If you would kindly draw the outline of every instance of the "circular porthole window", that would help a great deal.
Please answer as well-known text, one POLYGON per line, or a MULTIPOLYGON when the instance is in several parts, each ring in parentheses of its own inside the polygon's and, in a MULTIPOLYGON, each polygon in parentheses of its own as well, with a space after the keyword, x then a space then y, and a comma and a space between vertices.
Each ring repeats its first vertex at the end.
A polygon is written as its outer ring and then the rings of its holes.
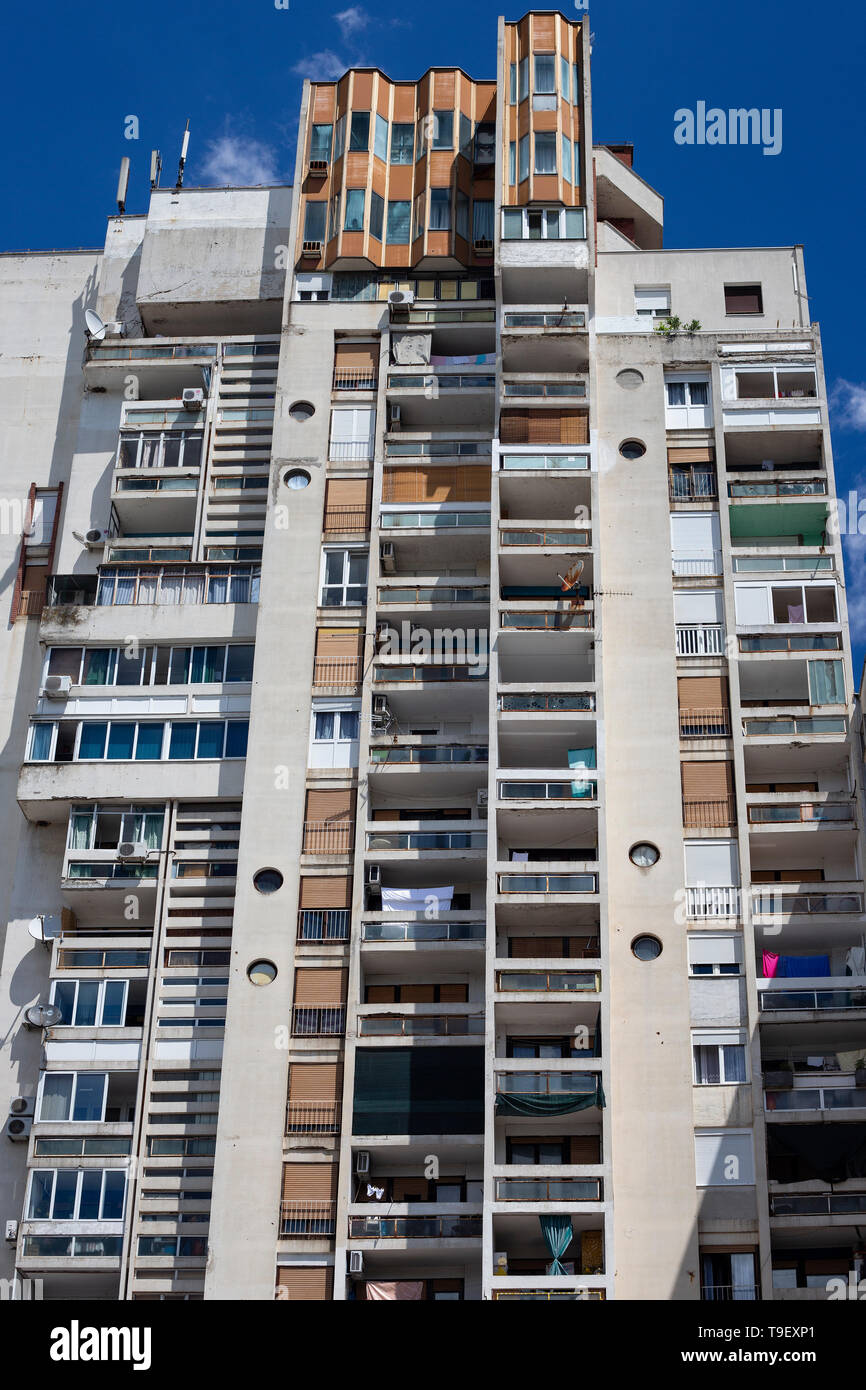
POLYGON ((270 894, 276 892, 283 885, 283 876, 278 870, 271 868, 265 868, 256 872, 253 878, 254 887, 261 893, 270 894))
POLYGON ((623 389, 632 390, 639 388, 644 383, 644 376, 638 369, 632 368, 626 368, 618 372, 615 379, 618 385, 623 389))
POLYGON ((622 456, 627 459, 632 460, 642 457, 646 452, 646 447, 641 441, 634 439, 630 439, 622 442, 619 447, 619 451, 622 456))
POLYGON ((640 961, 650 961, 659 957, 662 951, 662 944, 656 937, 649 935, 640 935, 632 942, 631 947, 633 953, 640 961))
POLYGON ((299 423, 305 422, 315 414, 315 408, 313 404, 308 401, 299 400, 293 403, 289 408, 289 414, 292 419, 299 423))
POLYGON ((306 470, 300 469, 294 469, 287 471, 284 475, 283 480, 286 486, 293 490, 298 490, 306 488, 310 483, 311 479, 310 475, 306 470))
POLYGON ((271 983, 277 977, 277 969, 273 962, 265 959, 260 959, 251 963, 247 969, 247 976, 251 983, 257 986, 263 986, 271 983))
POLYGON ((638 842, 629 849, 629 857, 632 863, 639 867, 651 867, 659 860, 660 854, 658 848, 650 842, 638 842))

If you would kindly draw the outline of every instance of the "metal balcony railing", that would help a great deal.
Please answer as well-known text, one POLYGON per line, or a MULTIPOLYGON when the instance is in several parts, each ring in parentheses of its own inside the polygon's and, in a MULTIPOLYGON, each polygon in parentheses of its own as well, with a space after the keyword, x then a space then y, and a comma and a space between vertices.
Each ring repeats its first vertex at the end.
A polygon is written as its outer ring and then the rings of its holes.
POLYGON ((759 483, 730 482, 728 486, 729 496, 733 498, 768 497, 784 497, 826 495, 828 482, 823 478, 804 481, 767 481, 759 483))
POLYGON ((503 328, 532 328, 536 327, 562 329, 585 328, 585 313, 577 311, 554 310, 556 311, 506 312, 503 319, 503 328))
POLYGON ((298 941, 302 943, 307 941, 340 942, 349 940, 351 913, 350 909, 301 909, 298 914, 298 941))
POLYGON ((462 391, 477 389, 492 390, 495 384, 495 374, 463 374, 445 370, 440 367, 429 367, 419 373, 389 373, 388 382, 389 390, 407 389, 421 391, 434 397, 440 393, 462 391))
POLYGON ((847 989, 778 991, 765 989, 759 991, 759 1006, 762 1012, 768 1012, 828 1010, 833 1011, 866 1009, 866 989, 860 988, 847 989))
POLYGON ((371 762, 377 764, 434 764, 439 765, 462 764, 484 764, 488 762, 489 750, 487 746, 445 745, 408 746, 404 745, 372 746, 370 750, 371 762))
POLYGON ((586 381, 573 378, 567 381, 541 381, 523 378, 523 379, 504 380, 502 388, 503 396, 507 398, 556 398, 569 397, 582 398, 586 396, 586 381))
POLYGON ((829 822, 834 823, 851 823, 856 821, 856 806, 851 800, 847 802, 803 802, 792 804, 750 804, 747 809, 748 821, 755 824, 804 823, 829 822))
POLYGON ((431 832, 427 831, 383 832, 376 831, 367 833, 367 849, 374 850, 411 851, 416 850, 439 851, 485 849, 487 842, 487 831, 466 832, 455 831, 431 832))
POLYGON ((595 800, 597 793, 597 773, 593 770, 580 769, 574 769, 574 780, 564 781, 526 781, 502 780, 498 786, 498 795, 502 800, 515 799, 550 800, 571 802, 578 800, 595 800))
POLYGON ((764 1093, 766 1111, 819 1111, 849 1109, 866 1109, 866 1088, 822 1087, 774 1090, 768 1088, 764 1093))
POLYGON ((487 666, 445 665, 419 665, 405 666, 378 666, 374 668, 374 681, 379 682, 405 682, 421 684, 432 682, 462 681, 487 677, 487 666))
POLYGON ((313 687, 343 687, 354 688, 361 683, 363 676, 363 661, 361 657, 333 657, 327 658, 317 657, 314 662, 313 687))
POLYGON ((510 893, 594 893, 598 891, 597 875, 590 873, 586 874, 499 874, 499 893, 510 893))
POLYGON ((377 389, 378 383, 377 373, 372 369, 351 369, 335 367, 333 376, 332 389, 336 391, 373 391, 377 389))
POLYGON ((281 1237, 306 1237, 313 1238, 331 1236, 335 1234, 335 1215, 336 1203, 332 1200, 302 1199, 304 1200, 286 1200, 281 1203, 280 1214, 280 1229, 279 1233, 281 1237))
POLYGON ((730 710, 726 708, 708 708, 704 709, 680 709, 680 738, 728 738, 731 734, 730 710))
POLYGON ((788 737, 805 734, 844 734, 847 729, 847 719, 843 716, 828 716, 806 717, 780 716, 762 719, 748 718, 743 719, 743 732, 746 737, 755 736, 788 737))
POLYGON ((546 1178, 535 1179, 517 1178, 496 1178, 495 1183, 495 1200, 521 1202, 559 1201, 574 1202, 603 1200, 602 1181, 598 1178, 583 1179, 571 1178, 560 1179, 546 1178))
POLYGON ((678 656, 724 655, 724 627, 720 624, 678 624, 676 628, 676 651, 678 656))
POLYGON ((366 505, 343 507, 329 507, 325 512, 323 522, 323 532, 327 533, 359 531, 366 532, 370 526, 370 521, 366 505))
POLYGON ((686 888, 686 905, 687 915, 691 918, 738 918, 740 910, 740 888, 735 886, 701 886, 686 888))
POLYGON ((488 530, 490 525, 490 511, 461 511, 450 509, 438 509, 434 511, 415 511, 408 508, 399 512, 383 512, 380 516, 380 526, 381 530, 406 529, 432 530, 475 529, 488 530))
POLYGON ((304 823, 302 853, 307 854, 345 854, 352 851, 354 838, 354 822, 349 820, 327 822, 323 821, 309 821, 304 823))
POLYGON ((326 1135, 339 1133, 341 1107, 339 1102, 290 1102, 287 1107, 286 1118, 286 1134, 291 1135, 326 1135))
POLYGON ((556 470, 577 471, 589 471, 592 457, 588 451, 584 453, 545 453, 503 452, 500 456, 500 468, 505 471, 511 470, 516 471, 556 470))
POLYGON ((860 1214, 866 1213, 866 1193, 845 1193, 832 1192, 807 1195, 771 1195, 770 1200, 770 1216, 794 1216, 813 1215, 826 1216, 860 1214))
POLYGON ((752 911, 754 916, 777 915, 809 915, 827 913, 859 914, 863 912, 863 896, 858 893, 793 892, 780 886, 775 889, 768 887, 752 887, 752 911))
POLYGON ((500 712, 523 712, 582 711, 593 712, 596 707, 596 695, 592 692, 569 694, 540 694, 532 693, 500 694, 498 704, 500 712))
POLYGON ((671 473, 670 478, 670 501, 691 501, 717 498, 717 474, 714 469, 695 469, 688 473, 671 473))
POLYGON ((540 970, 528 971, 515 971, 497 971, 496 988, 498 992, 548 992, 599 993, 601 986, 601 976, 599 972, 581 972, 557 970, 545 971, 540 970))
POLYGON ((503 1095, 524 1095, 579 1096, 596 1095, 598 1088, 598 1074, 573 1071, 539 1072, 520 1071, 516 1072, 502 1072, 497 1075, 496 1092, 503 1095))
POLYGON ((379 1015, 361 1015, 358 1019, 358 1035, 363 1037, 380 1036, 413 1037, 482 1035, 484 1031, 484 1015, 431 1015, 409 1014, 403 1015, 383 1014, 379 1015))
POLYGON ((486 922, 444 922, 440 920, 412 922, 367 922, 362 925, 362 940, 366 942, 483 940, 486 935, 486 922))
POLYGON ((329 461, 371 461, 373 457, 374 443, 372 439, 365 439, 341 441, 331 440, 329 447, 329 461))
POLYGON ((524 530, 504 529, 500 530, 500 542, 502 546, 575 547, 584 547, 590 544, 590 531, 571 528, 562 529, 528 529, 524 530))
POLYGON ((683 820, 685 828, 723 828, 736 824, 736 804, 733 796, 710 799, 683 798, 683 820))
POLYGON ((345 1032, 346 1010, 344 1005, 321 1006, 317 1005, 295 1005, 292 1011, 292 1036, 342 1036, 345 1032))
POLYGON ((592 628, 594 621, 593 613, 583 611, 577 611, 571 610, 517 611, 500 612, 500 627, 506 629, 529 630, 564 631, 592 628))
POLYGON ((384 1217, 353 1216, 349 1218, 349 1239, 426 1239, 449 1238, 480 1238, 482 1234, 482 1219, 481 1215, 473 1216, 446 1215, 442 1216, 418 1216, 384 1217))
POLYGON ((489 603, 489 588, 485 586, 468 586, 438 585, 434 587, 415 586, 397 587, 381 587, 378 591, 378 601, 379 605, 402 604, 457 604, 471 602, 477 602, 485 604, 489 603))
POLYGON ((494 1288, 492 1295, 494 1301, 512 1300, 523 1301, 605 1301, 605 1290, 584 1289, 560 1290, 544 1289, 546 1290, 520 1289, 499 1290, 494 1288))
POLYGON ((760 1291, 754 1283, 749 1284, 701 1286, 701 1301, 760 1301, 760 1291))
POLYGON ((675 577, 711 577, 720 575, 722 571, 722 555, 720 550, 713 550, 701 554, 689 556, 679 555, 672 556, 672 569, 675 577))
POLYGON ((739 650, 743 652, 776 652, 835 651, 841 649, 841 638, 839 633, 823 634, 810 633, 801 635, 776 634, 759 636, 745 635, 738 635, 739 650))

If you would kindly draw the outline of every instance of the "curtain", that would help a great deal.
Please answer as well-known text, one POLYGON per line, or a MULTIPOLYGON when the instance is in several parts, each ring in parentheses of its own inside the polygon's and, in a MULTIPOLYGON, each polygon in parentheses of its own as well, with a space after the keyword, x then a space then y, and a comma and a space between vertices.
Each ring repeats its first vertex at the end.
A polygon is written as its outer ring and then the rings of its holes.
MULTIPOLYGON (((595 748, 568 749, 568 760, 570 769, 583 768, 594 769, 596 765, 596 752, 595 748)), ((583 780, 571 782, 572 797, 581 798, 593 797, 593 782, 583 780)))
POLYGON ((775 953, 764 951, 762 955, 763 978, 772 978, 776 976, 779 959, 779 955, 775 953))
POLYGON ((143 818, 144 824, 144 833, 143 837, 148 849, 160 849, 162 842, 164 816, 162 812, 146 813, 143 818))
POLYGON ((605 1108, 605 1099, 600 1076, 594 1092, 587 1095, 574 1094, 509 1093, 501 1092, 497 1094, 495 1106, 497 1114, 509 1115, 526 1115, 540 1117, 555 1117, 593 1107, 605 1108))
POLYGON ((430 199, 430 222, 429 227, 430 231, 443 230, 451 230, 451 194, 450 189, 432 189, 430 199))
POLYGON ((743 1253, 732 1253, 730 1257, 731 1265, 732 1296, 734 1301, 745 1301, 752 1300, 756 1298, 754 1264, 754 1255, 748 1251, 743 1253))
POLYGON ((544 1240, 552 1259, 547 1271, 548 1276, 564 1275, 566 1271, 560 1259, 565 1253, 572 1241, 574 1235, 570 1216, 566 1214, 545 1214, 538 1217, 544 1240))
POLYGON ((382 889, 382 911, 422 911, 428 906, 429 900, 434 899, 437 911, 450 911, 454 890, 452 886, 438 888, 382 889))
POLYGON ((97 595, 97 606, 111 606, 114 601, 115 577, 112 573, 111 575, 100 577, 98 582, 97 595))
POLYGON ((80 851, 89 849, 93 827, 93 818, 90 812, 84 813, 74 813, 71 819, 69 849, 80 851))
POLYGON ((209 580, 209 585, 207 602, 220 604, 227 602, 228 584, 228 576, 224 573, 211 574, 209 580))
POLYGON ((135 573, 118 573, 114 603, 120 605, 133 604, 135 600, 135 591, 136 577, 135 573))
POLYGON ((88 652, 85 659, 84 685, 103 685, 107 683, 108 677, 109 661, 111 654, 111 649, 96 649, 88 652))
POLYGON ((139 575, 138 597, 137 602, 140 604, 152 604, 157 602, 158 576, 155 572, 139 575))
POLYGON ((475 199, 473 205, 473 240, 478 241, 492 241, 494 234, 494 200, 483 200, 475 199))
POLYGON ((45 1075, 39 1115, 40 1121, 65 1121, 68 1116, 72 1093, 72 1078, 70 1074, 49 1072, 45 1075))
POLYGON ((182 600, 183 576, 179 573, 162 572, 159 597, 162 604, 175 606, 180 604, 182 600))
POLYGON ((844 681, 842 671, 842 662, 838 660, 809 662, 810 703, 817 705, 828 704, 845 704, 844 681))
POLYGON ((424 1299, 424 1281, 416 1281, 400 1280, 402 1281, 376 1282, 368 1281, 365 1286, 367 1300, 378 1301, 420 1301, 424 1299))

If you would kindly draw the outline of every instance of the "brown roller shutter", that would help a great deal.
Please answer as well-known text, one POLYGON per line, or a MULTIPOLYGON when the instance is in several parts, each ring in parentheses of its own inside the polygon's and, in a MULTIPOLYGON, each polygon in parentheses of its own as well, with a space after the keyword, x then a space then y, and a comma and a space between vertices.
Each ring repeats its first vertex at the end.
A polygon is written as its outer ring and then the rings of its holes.
POLYGON ((588 417, 584 410, 551 410, 527 409, 523 410, 503 410, 500 419, 500 438, 502 443, 522 443, 582 445, 588 443, 588 417))
POLYGON ((464 983, 456 983, 452 984, 442 984, 439 988, 440 1003, 463 1003, 468 1002, 468 985, 464 983))
POLYGON ((421 466, 412 468, 391 468, 385 470, 383 480, 383 502, 403 502, 486 501, 490 499, 491 477, 490 468, 482 466, 450 467, 421 466))
POLYGON ((405 984, 400 987, 400 1003, 435 1003, 435 987, 431 984, 405 984))
POLYGON ((681 447, 668 449, 668 462, 673 465, 680 464, 705 463, 714 462, 715 452, 713 446, 704 446, 702 447, 681 447))
POLYGON ((330 1265, 306 1268, 279 1268, 277 1275, 278 1298, 282 1301, 327 1301, 332 1298, 333 1286, 333 1269, 330 1265))
POLYGON ((299 908, 303 910, 336 909, 346 909, 351 907, 352 887, 352 876, 317 876, 315 877, 301 877, 300 884, 299 908))
POLYGON ((326 486, 323 529, 327 531, 337 531, 368 530, 369 524, 372 490, 372 479, 335 479, 327 481, 326 486))
POLYGON ((336 1199, 338 1172, 338 1165, 331 1163, 311 1163, 296 1162, 285 1164, 283 1168, 283 1201, 306 1200, 332 1201, 336 1199))
POLYGON ((318 628, 316 635, 316 660, 337 657, 360 657, 363 653, 363 630, 346 627, 344 628, 318 628))
POLYGON ((678 694, 680 710, 705 710, 726 708, 728 702, 726 678, 717 676, 682 678, 678 679, 678 694))
POLYGON ((375 376, 378 368, 379 358, 379 343, 370 342, 340 341, 335 344, 335 368, 356 371, 366 371, 375 376))
POLYGON ((586 411, 563 411, 560 416, 560 443, 565 444, 585 444, 589 443, 588 428, 588 417, 586 411))
POLYGON ((593 1135, 575 1135, 570 1137, 570 1164, 597 1164, 601 1162, 600 1145, 600 1137, 593 1135))
POLYGON ((560 956, 562 945, 560 937, 531 937, 527 938, 510 938, 510 957, 514 959, 529 958, 548 958, 560 956))
POLYGON ((527 412, 519 410, 505 410, 501 412, 500 423, 500 442, 505 443, 526 443, 528 439, 528 431, 527 412))
POLYGON ((313 854, 335 854, 348 853, 352 846, 355 809, 355 792, 351 787, 331 790, 308 790, 306 800, 303 852, 313 854))
POLYGON ((682 779, 684 814, 684 825, 691 826, 724 827, 734 823, 733 776, 733 764, 727 761, 706 761, 702 762, 682 762, 682 779))
POLYGON ((388 1003, 392 1003, 396 1001, 396 986, 367 986, 365 1002, 369 1004, 388 1003))
POLYGON ((335 789, 308 789, 306 799, 306 819, 328 821, 354 818, 355 802, 355 791, 350 788, 339 788, 335 789))
POLYGON ((290 1068, 289 1091, 289 1101, 293 1104, 308 1102, 336 1103, 340 1098, 342 1089, 342 1066, 332 1063, 293 1063, 290 1068))
POLYGON ((295 1006, 332 1006, 345 1003, 347 996, 347 970, 339 968, 321 968, 309 967, 297 969, 295 973, 295 987, 294 1002, 295 1006))

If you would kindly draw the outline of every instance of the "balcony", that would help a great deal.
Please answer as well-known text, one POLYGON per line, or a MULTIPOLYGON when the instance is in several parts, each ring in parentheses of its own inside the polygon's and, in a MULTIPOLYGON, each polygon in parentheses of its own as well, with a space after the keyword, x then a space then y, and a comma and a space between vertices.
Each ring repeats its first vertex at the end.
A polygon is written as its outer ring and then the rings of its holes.
POLYGON ((387 393, 391 407, 399 406, 401 427, 422 430, 434 428, 461 428, 480 429, 493 426, 495 375, 493 365, 476 367, 452 364, 446 358, 424 365, 391 367, 388 374, 387 393))
POLYGON ((522 522, 518 528, 513 521, 500 521, 499 526, 499 547, 534 552, 539 551, 556 551, 563 549, 569 551, 587 548, 592 545, 590 527, 559 526, 548 521, 522 522))
POLYGON ((303 829, 302 855, 347 855, 351 853, 354 845, 354 821, 348 819, 336 821, 305 821, 303 829))
POLYGON ((199 484, 198 468, 175 469, 117 470, 113 478, 111 502, 121 533, 131 536, 143 534, 188 535, 194 527, 199 484))
POLYGON ((344 1005, 319 1006, 295 1005, 292 1011, 292 1037, 337 1037, 345 1035, 346 1010, 344 1005))
POLYGON ((485 1030, 484 1012, 478 1012, 479 1005, 453 1005, 448 1013, 427 1012, 440 1006, 433 1005, 407 1005, 397 1012, 393 1005, 365 1006, 358 1012, 358 1038, 457 1038, 463 1040, 472 1037, 483 1038, 485 1030), (467 1012, 470 1008, 475 1009, 474 1013, 467 1012))
POLYGON ((280 1221, 278 1234, 280 1238, 321 1238, 333 1237, 335 1230, 336 1203, 332 1200, 307 1199, 283 1201, 280 1207, 280 1221))
POLYGON ((527 371, 575 375, 588 370, 587 308, 561 304, 528 306, 503 310, 501 332, 503 366, 504 372, 519 373, 527 371))
POLYGON ((394 742, 383 745, 371 743, 368 775, 372 780, 371 786, 384 787, 392 798, 404 794, 409 797, 416 796, 422 787, 426 797, 447 799, 451 795, 472 795, 487 782, 488 745, 465 742, 447 742, 421 736, 414 737, 398 736, 394 742))
POLYGON ((457 1242, 459 1247, 468 1241, 474 1247, 482 1235, 482 1215, 440 1214, 408 1214, 408 1208, 430 1204, 407 1204, 407 1214, 386 1216, 349 1215, 349 1239, 353 1241, 407 1241, 413 1240, 457 1242))
POLYGON ((329 944, 337 944, 349 941, 350 932, 351 909, 300 909, 298 914, 297 941, 299 945, 310 942, 319 942, 329 944))
POLYGON ((508 306, 536 305, 540 297, 547 303, 584 304, 588 297, 589 254, 587 245, 585 208, 580 207, 503 207, 501 238, 499 251, 503 277, 503 299, 508 306))
POLYGON ((350 368, 335 366, 332 381, 332 392, 375 392, 378 387, 378 376, 376 371, 373 367, 365 368, 350 368))
POLYGON ((835 1018, 840 1021, 857 1016, 860 1023, 866 1008, 866 987, 853 985, 845 977, 844 981, 826 978, 804 982, 795 986, 788 980, 761 980, 758 999, 763 1022, 770 1021, 774 1015, 781 1022, 814 1022, 835 1018))
POLYGON ((716 577, 722 575, 722 554, 720 550, 713 549, 698 552, 694 554, 675 553, 672 557, 672 572, 675 578, 701 578, 716 577))
POLYGON ((316 657, 314 661, 313 678, 313 687, 318 690, 355 691, 363 679, 363 657, 316 657))
POLYGON ((501 777, 497 784, 497 798, 502 803, 520 802, 525 809, 543 808, 550 802, 596 807, 598 796, 598 774, 595 769, 574 768, 573 780, 560 780, 562 774, 541 772, 536 779, 531 780, 520 770, 514 769, 518 776, 510 776, 510 770, 501 769, 501 777))
POLYGON ((522 690, 518 687, 512 692, 502 692, 498 697, 498 709, 501 714, 564 714, 594 712, 596 708, 596 696, 594 691, 580 691, 569 693, 549 693, 526 689, 522 690))
POLYGON ((736 824, 736 801, 733 795, 709 799, 683 798, 683 823, 686 830, 720 829, 732 827, 736 824))
POLYGON ((850 830, 857 824, 857 808, 854 800, 829 799, 834 795, 828 792, 819 800, 804 800, 796 793, 777 793, 769 797, 765 794, 746 794, 748 824, 757 831, 761 827, 776 828, 783 827, 807 827, 817 830, 821 828, 850 830))
POLYGON ((286 1114, 286 1136, 324 1136, 340 1134, 341 1108, 339 1101, 331 1102, 288 1102, 286 1114))
POLYGON ((671 502, 698 502, 717 498, 718 494, 717 476, 714 468, 694 468, 671 469, 669 476, 669 497, 671 502))
POLYGON ((697 920, 714 919, 728 919, 734 921, 738 920, 740 915, 740 888, 732 885, 714 886, 686 886, 686 910, 688 918, 697 920))
POLYGON ((723 657, 725 653, 725 630, 723 624, 676 624, 676 652, 678 657, 723 657))
POLYGON ((540 401, 552 401, 573 403, 586 401, 588 381, 587 375, 564 372, 556 373, 523 372, 518 376, 504 378, 501 385, 501 402, 503 406, 534 405, 540 401))
POLYGON ((326 536, 335 534, 366 533, 370 530, 370 520, 369 509, 363 505, 341 507, 327 506, 323 518, 323 532, 326 536))
POLYGON ((496 1116, 514 1117, 551 1118, 578 1112, 599 1111, 606 1105, 599 1071, 582 1072, 574 1070, 573 1063, 564 1060, 560 1068, 540 1071, 521 1067, 518 1062, 496 1058, 496 1116))
POLYGON ((730 710, 726 708, 692 708, 679 710, 680 739, 702 739, 729 738, 731 734, 731 723, 730 710))
POLYGON ((375 828, 367 827, 366 848, 369 853, 387 861, 391 855, 402 855, 410 851, 414 856, 422 852, 425 859, 440 858, 446 864, 455 854, 462 860, 468 858, 480 860, 486 856, 487 827, 477 828, 477 822, 462 820, 427 822, 426 826, 423 819, 409 823, 395 819, 392 824, 377 820, 375 828))

